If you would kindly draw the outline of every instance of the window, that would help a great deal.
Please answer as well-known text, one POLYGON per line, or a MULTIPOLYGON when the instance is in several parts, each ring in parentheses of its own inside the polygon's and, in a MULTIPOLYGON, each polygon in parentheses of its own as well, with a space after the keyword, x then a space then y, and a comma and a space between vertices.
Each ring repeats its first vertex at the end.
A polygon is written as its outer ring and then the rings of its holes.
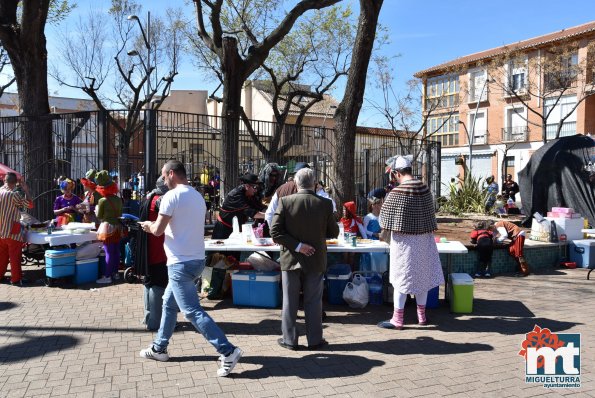
POLYGON ((519 141, 526 141, 528 132, 526 108, 522 106, 514 106, 516 107, 507 108, 505 115, 505 126, 503 129, 503 134, 502 139, 504 142, 519 141))
POLYGON ((190 149, 192 154, 197 155, 202 154, 204 150, 204 146, 203 144, 191 143, 190 145, 190 149))
POLYGON ((511 87, 514 92, 522 91, 525 87, 525 76, 524 72, 520 72, 512 75, 511 80, 511 87))
POLYGON ((178 142, 174 141, 172 141, 172 149, 177 149, 178 147, 178 142))
POLYGON ((458 106, 459 102, 458 96, 459 92, 459 81, 458 76, 441 76, 434 78, 428 80, 426 84, 426 110, 431 110, 440 107, 451 107, 458 106))
POLYGON ((560 133, 560 137, 574 135, 576 132, 576 96, 572 95, 560 97, 557 103, 558 97, 547 98, 544 103, 544 111, 546 116, 551 111, 547 119, 546 131, 547 139, 553 139, 556 135, 560 121, 564 119, 560 133))
POLYGON ((436 138, 437 140, 441 142, 442 146, 459 146, 459 134, 458 130, 459 118, 459 114, 454 115, 442 115, 429 118, 427 124, 428 131, 427 132, 428 136, 436 138))
POLYGON ((507 77, 508 81, 507 84, 508 88, 505 90, 505 94, 510 94, 524 92, 527 83, 526 79, 527 69, 527 63, 528 61, 526 57, 518 58, 511 61, 504 66, 507 72, 507 77))
POLYGON ((469 72, 469 89, 468 102, 487 101, 487 70, 477 70, 469 72))
MULTIPOLYGON (((468 121, 467 125, 469 129, 473 129, 473 144, 487 144, 487 137, 488 133, 487 126, 487 116, 485 111, 478 111, 476 117, 474 112, 468 115, 468 121), (475 117, 475 125, 472 124, 475 117)), ((468 132, 471 134, 471 131, 468 132)))
POLYGON ((548 69, 550 70, 545 73, 545 81, 546 89, 551 90, 556 90, 575 86, 578 73, 578 53, 574 53, 569 55, 554 56, 549 60, 548 69))

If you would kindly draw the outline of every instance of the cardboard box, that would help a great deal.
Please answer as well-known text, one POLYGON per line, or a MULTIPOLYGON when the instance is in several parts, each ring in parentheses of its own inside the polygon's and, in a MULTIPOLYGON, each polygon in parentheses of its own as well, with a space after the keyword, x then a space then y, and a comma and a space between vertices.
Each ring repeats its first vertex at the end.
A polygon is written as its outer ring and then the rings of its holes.
POLYGON ((276 271, 264 272, 243 270, 231 274, 234 305, 270 308, 275 308, 281 306, 280 272, 276 271))
POLYGON ((574 213, 574 209, 570 208, 562 207, 552 207, 552 212, 569 214, 574 213))
POLYGON ((583 238, 582 230, 584 227, 584 218, 558 218, 546 217, 546 220, 550 221, 554 221, 556 225, 557 233, 558 237, 563 234, 567 235, 567 241, 575 240, 579 240, 583 238))

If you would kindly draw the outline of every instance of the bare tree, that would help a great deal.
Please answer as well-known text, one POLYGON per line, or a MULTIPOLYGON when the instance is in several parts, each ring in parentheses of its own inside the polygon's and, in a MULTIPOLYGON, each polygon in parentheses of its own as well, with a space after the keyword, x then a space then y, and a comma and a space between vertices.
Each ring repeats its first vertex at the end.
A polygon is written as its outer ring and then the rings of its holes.
POLYGON ((234 185, 238 177, 238 153, 239 123, 241 115, 241 95, 243 84, 267 59, 271 50, 291 31, 298 18, 308 11, 320 9, 336 4, 341 0, 300 0, 286 13, 280 10, 282 2, 277 0, 265 2, 255 0, 237 1, 211 0, 194 0, 197 25, 197 32, 189 38, 200 60, 213 61, 204 67, 214 72, 223 85, 223 97, 222 115, 225 119, 222 137, 221 156, 223 167, 221 178, 224 191, 228 190, 228 185, 234 185))
MULTIPOLYGON (((460 95, 456 94, 452 99, 446 90, 431 96, 424 92, 424 85, 421 79, 416 78, 408 81, 406 90, 403 94, 394 88, 394 79, 395 73, 392 67, 396 57, 379 56, 374 58, 374 71, 376 87, 382 93, 381 97, 375 96, 366 100, 376 112, 382 116, 386 124, 392 131, 404 153, 413 155, 414 159, 418 159, 425 143, 441 131, 443 127, 449 123, 457 128, 460 95), (440 122, 433 126, 429 126, 429 121, 435 116, 441 116, 440 122)), ((445 74, 454 75, 459 72, 454 68, 448 69, 445 74)))
POLYGON ((63 44, 59 65, 53 66, 51 74, 60 84, 81 89, 92 99, 100 110, 104 111, 110 124, 117 131, 116 149, 118 156, 118 173, 122 183, 130 174, 129 153, 130 143, 141 133, 143 123, 142 112, 146 109, 158 109, 163 101, 169 94, 171 85, 177 73, 181 44, 180 35, 181 25, 179 11, 168 10, 166 19, 152 17, 143 25, 138 18, 130 15, 140 15, 142 8, 137 2, 125 0, 114 0, 108 15, 98 12, 90 12, 86 18, 80 18, 73 34, 64 33, 61 40, 63 44), (107 111, 114 108, 125 109, 124 113, 107 111), (66 74, 60 67, 66 64, 69 70, 66 74))
POLYGON ((559 138, 564 124, 573 114, 580 104, 595 93, 593 88, 594 78, 594 63, 595 41, 591 41, 584 50, 585 56, 579 57, 579 43, 572 41, 556 42, 543 49, 518 49, 514 47, 507 48, 503 53, 493 59, 487 66, 492 82, 501 92, 501 101, 514 105, 520 105, 527 109, 527 115, 518 113, 528 124, 541 129, 543 143, 552 138, 559 138), (555 123, 547 123, 554 118, 555 123))
MULTIPOLYGON (((242 119, 249 132, 254 143, 268 161, 279 162, 296 143, 301 141, 299 135, 303 135, 302 124, 310 109, 316 104, 324 100, 331 101, 327 94, 334 86, 339 78, 347 75, 354 37, 354 25, 350 21, 351 9, 334 6, 316 13, 311 17, 303 20, 272 50, 268 60, 261 67, 270 80, 252 83, 272 95, 272 108, 276 123, 272 137, 267 137, 266 142, 256 135, 249 119, 242 108, 242 119), (329 46, 330 41, 333 45, 329 46)), ((329 101, 327 113, 331 110, 329 101)))
POLYGON ((10 60, 16 82, 20 109, 29 118, 24 122, 22 140, 23 144, 24 170, 34 192, 42 193, 51 191, 53 177, 51 168, 53 158, 51 121, 48 116, 50 112, 48 97, 47 70, 47 55, 45 29, 47 21, 58 21, 71 10, 71 5, 66 0, 2 0, 0 4, 0 41, 10 60))
POLYGON ((378 24, 378 17, 384 0, 359 0, 360 12, 357 31, 344 96, 335 114, 335 130, 337 162, 336 166, 337 174, 334 189, 341 203, 347 202, 355 197, 354 168, 355 137, 357 120, 362 106, 366 83, 369 62, 371 58, 378 24))

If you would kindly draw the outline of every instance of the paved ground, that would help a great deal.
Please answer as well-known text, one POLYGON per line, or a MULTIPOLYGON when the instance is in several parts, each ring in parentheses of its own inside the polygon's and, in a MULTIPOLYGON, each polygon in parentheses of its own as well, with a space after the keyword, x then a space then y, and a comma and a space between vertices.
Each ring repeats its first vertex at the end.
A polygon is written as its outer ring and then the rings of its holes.
POLYGON ((595 345, 595 312, 592 308, 595 280, 586 281, 586 270, 578 269, 531 276, 527 278, 500 277, 476 281, 474 314, 464 316, 451 314, 445 304, 429 313, 433 326, 420 327, 415 324, 414 306, 406 307, 407 329, 400 331, 381 330, 374 325, 390 316, 390 307, 384 306, 355 310, 339 307, 326 307, 325 337, 331 344, 326 351, 290 351, 280 348, 276 343, 280 328, 280 310, 234 308, 230 301, 206 302, 205 306, 234 342, 242 347, 246 355, 229 378, 216 378, 216 353, 181 317, 182 325, 170 344, 171 362, 161 363, 140 359, 137 352, 151 341, 152 335, 140 326, 142 303, 141 285, 122 284, 94 289, 52 288, 40 286, 18 288, 5 284, 0 285, 0 396, 137 397, 186 396, 257 397, 330 396, 379 397, 448 396, 491 397, 561 395, 595 396, 593 368, 595 345), (524 359, 517 354, 524 336, 535 324, 562 333, 582 333, 582 389, 549 390, 539 385, 526 384, 524 380, 524 359))

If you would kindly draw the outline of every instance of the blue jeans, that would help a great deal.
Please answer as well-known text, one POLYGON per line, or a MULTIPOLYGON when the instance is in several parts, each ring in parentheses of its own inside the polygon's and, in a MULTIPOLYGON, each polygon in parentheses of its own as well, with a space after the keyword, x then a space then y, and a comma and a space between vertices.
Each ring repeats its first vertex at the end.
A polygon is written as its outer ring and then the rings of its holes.
POLYGON ((162 350, 166 348, 173 333, 176 324, 178 308, 192 324, 215 348, 219 354, 228 355, 236 348, 228 340, 223 332, 201 306, 194 281, 201 275, 205 265, 205 260, 192 260, 184 262, 168 265, 168 283, 163 296, 163 310, 159 330, 153 344, 155 349, 162 350))

